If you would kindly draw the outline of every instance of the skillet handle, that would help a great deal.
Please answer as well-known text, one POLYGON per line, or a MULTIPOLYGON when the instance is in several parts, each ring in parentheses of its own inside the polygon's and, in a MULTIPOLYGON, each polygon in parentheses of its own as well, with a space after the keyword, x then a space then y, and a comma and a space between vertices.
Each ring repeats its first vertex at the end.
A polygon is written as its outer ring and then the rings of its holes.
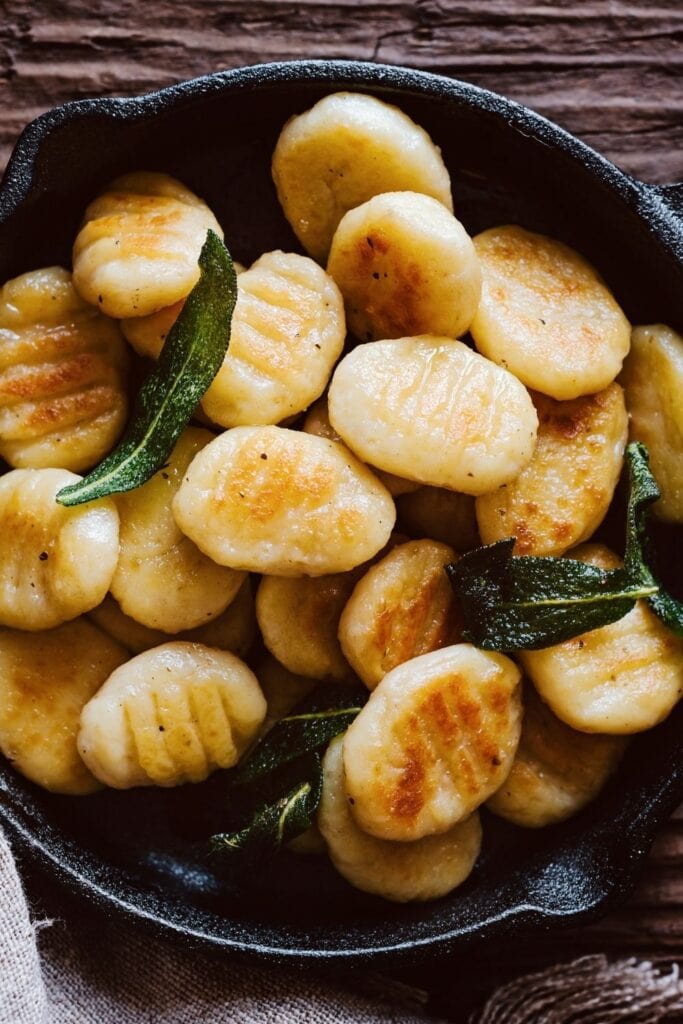
POLYGON ((671 211, 674 215, 683 221, 683 182, 673 184, 665 185, 650 186, 650 191, 658 196, 671 211))

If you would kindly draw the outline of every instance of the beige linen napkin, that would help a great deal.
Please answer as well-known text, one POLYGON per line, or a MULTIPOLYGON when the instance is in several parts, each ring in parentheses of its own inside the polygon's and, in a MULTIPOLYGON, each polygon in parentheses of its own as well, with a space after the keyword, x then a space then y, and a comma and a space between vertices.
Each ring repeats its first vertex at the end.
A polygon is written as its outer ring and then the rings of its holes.
MULTIPOLYGON (((10 847, 0 832, 0 1024, 326 1024, 425 1024, 417 991, 361 972, 346 977, 343 989, 340 980, 308 970, 299 972, 271 967, 263 969, 193 951, 180 951, 165 941, 101 915, 75 915, 71 906, 62 907, 57 893, 47 901, 61 916, 49 921, 32 922, 10 847)), ((469 1024, 659 1024, 683 1022, 683 986, 675 969, 663 975, 647 963, 624 961, 612 964, 596 955, 521 978, 497 991, 482 1010, 473 1015, 469 1024)))

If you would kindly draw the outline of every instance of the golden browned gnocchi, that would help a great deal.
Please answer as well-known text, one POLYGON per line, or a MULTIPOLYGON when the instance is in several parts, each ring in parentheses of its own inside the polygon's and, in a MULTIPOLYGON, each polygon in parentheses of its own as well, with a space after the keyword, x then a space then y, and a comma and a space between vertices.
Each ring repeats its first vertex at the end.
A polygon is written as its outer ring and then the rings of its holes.
POLYGON ((75 291, 69 272, 59 267, 49 267, 21 275, 6 283, 0 293, 0 455, 16 468, 62 467, 77 473, 95 464, 115 443, 124 425, 127 409, 124 375, 127 365, 125 346, 117 326, 84 302, 75 291))
POLYGON ((361 340, 368 341, 426 334, 457 338, 466 332, 476 313, 481 289, 481 273, 472 241, 462 225, 443 204, 428 196, 414 192, 389 192, 375 197, 344 215, 333 237, 327 268, 343 294, 348 328, 361 340))
MULTIPOLYGON (((542 650, 520 652, 520 659, 542 698, 560 719, 574 728, 585 732, 611 734, 630 734, 653 727, 667 716, 683 694, 683 641, 668 630, 642 600, 631 611, 618 621, 542 650)), ((585 545, 571 552, 569 556, 604 569, 618 568, 620 560, 603 545, 585 545)))
POLYGON ((111 583, 111 591, 123 612, 143 625, 168 633, 176 633, 197 627, 220 615, 235 597, 245 578, 243 574, 217 564, 200 551, 194 543, 180 531, 173 516, 172 503, 187 469, 195 455, 214 439, 214 435, 202 428, 188 427, 179 438, 164 467, 142 486, 119 496, 117 501, 120 518, 120 551, 117 568, 111 583))
POLYGON ((291 118, 281 132, 272 158, 272 174, 283 212, 306 251, 319 262, 325 261, 336 228, 344 214, 374 196, 384 192, 408 190, 432 196, 451 210, 450 178, 439 151, 425 131, 400 110, 373 97, 356 93, 340 92, 323 98, 303 114, 291 118))
POLYGON ((397 501, 397 509, 400 526, 408 535, 418 538, 429 538, 449 545, 461 553, 477 546, 481 543, 475 513, 475 499, 471 496, 441 488, 426 486, 420 486, 412 493, 400 495, 397 501))
POLYGON ((508 537, 516 537, 515 553, 521 555, 559 555, 590 537, 601 523, 612 500, 621 471, 627 438, 628 422, 623 392, 617 383, 597 394, 560 403, 540 394, 533 395, 539 421, 537 444, 531 461, 515 479, 492 493, 476 498, 476 515, 482 541, 487 544, 508 537))
POLYGON ((76 740, 82 708, 108 677, 128 656, 126 651, 92 624, 81 618, 52 630, 34 633, 10 629, 0 629, 0 750, 19 772, 42 787, 55 792, 74 795, 89 794, 101 786, 86 767, 78 753, 76 740))
POLYGON ((323 786, 318 818, 318 823, 333 863, 339 872, 356 888, 397 902, 424 901, 438 898, 453 890, 468 877, 479 854, 482 832, 477 811, 444 833, 425 837, 411 842, 396 842, 380 839, 361 830, 352 816, 345 790, 343 760, 343 737, 338 737, 330 745, 325 755, 323 766, 323 786))
POLYGON ((234 428, 215 439, 194 458, 173 504, 175 517, 181 529, 210 557, 223 566, 281 576, 322 575, 346 571, 368 560, 387 543, 396 517, 392 498, 371 472, 340 445, 305 433, 272 426, 234 428))
POLYGON ((110 594, 105 597, 104 601, 89 613, 89 618, 101 629, 133 653, 138 653, 172 640, 183 640, 230 651, 242 658, 247 655, 255 639, 257 628, 252 590, 250 580, 246 579, 233 600, 221 615, 194 629, 182 631, 174 635, 150 628, 125 615, 118 604, 110 594))
POLYGON ((501 817, 523 827, 537 828, 563 821, 580 810, 598 794, 618 766, 628 741, 624 737, 582 733, 562 723, 529 685, 524 691, 524 714, 520 742, 510 773, 504 783, 487 801, 488 808, 501 817))
POLYGON ((537 415, 527 391, 512 374, 470 350, 464 343, 450 339, 425 336, 382 341, 361 345, 344 357, 335 371, 329 391, 329 420, 351 450, 360 458, 381 469, 419 482, 475 495, 489 492, 515 478, 531 459, 536 441, 537 415))
MULTIPOLYGON (((323 396, 309 410, 301 427, 304 431, 327 439, 344 443, 339 435, 330 424, 327 399, 323 396)), ((413 481, 407 480, 371 467, 391 495, 395 497, 415 490, 420 486, 413 481)))
POLYGON ((659 324, 634 328, 632 335, 631 348, 620 379, 626 393, 626 401, 630 418, 630 437, 644 443, 648 446, 650 466, 660 488, 662 497, 652 508, 660 518, 674 522, 683 522, 683 338, 669 327, 659 324))
POLYGON ((0 477, 0 625, 35 631, 53 628, 90 610, 102 601, 110 585, 117 564, 119 545, 119 520, 114 501, 108 498, 69 508, 57 503, 56 494, 64 487, 80 480, 78 475, 59 469, 16 469, 0 477))
POLYGON ((522 713, 518 667, 504 655, 481 651, 468 644, 458 644, 417 657, 397 667, 382 679, 348 730, 344 740, 344 771, 352 815, 361 829, 381 839, 409 841, 446 831, 467 817, 503 783, 511 767, 519 739, 522 713))
POLYGON ((226 427, 264 423, 274 424, 302 411, 322 393, 343 347, 346 331, 342 296, 332 278, 311 259, 297 254, 276 251, 264 255, 239 277, 237 302, 231 325, 230 345, 221 368, 202 400, 202 408, 212 421, 226 427))
POLYGON ((340 616, 362 570, 356 569, 348 572, 322 576, 289 578, 264 575, 259 585, 256 598, 256 613, 264 644, 277 660, 293 673, 315 679, 333 678, 344 679, 352 673, 344 656, 337 636, 340 616))
POLYGON ((83 298, 109 316, 119 319, 148 315, 173 304, 189 293, 199 277, 198 258, 209 228, 222 238, 223 232, 208 206, 184 185, 167 175, 151 172, 133 172, 115 180, 86 208, 83 225, 74 243, 73 254, 74 284, 83 298))
POLYGON ((415 657, 460 642, 462 625, 453 590, 445 574, 445 566, 456 559, 455 551, 446 545, 429 540, 416 540, 399 545, 368 570, 354 587, 339 619, 339 640, 346 659, 356 673, 370 689, 374 689, 384 676, 394 668, 415 657))
POLYGON ((266 713, 266 702, 254 673, 232 653, 191 643, 171 642, 138 655, 113 672, 95 696, 83 708, 77 742, 80 755, 94 776, 106 785, 119 789, 151 785, 167 787, 204 780, 214 770, 233 766, 257 734, 266 713))
POLYGON ((558 241, 515 226, 502 226, 485 231, 473 239, 483 275, 481 301, 470 329, 478 350, 484 355, 508 369, 527 386, 559 400, 567 400, 602 390, 612 382, 619 372, 630 345, 630 325, 614 297, 592 266, 576 252, 558 241))

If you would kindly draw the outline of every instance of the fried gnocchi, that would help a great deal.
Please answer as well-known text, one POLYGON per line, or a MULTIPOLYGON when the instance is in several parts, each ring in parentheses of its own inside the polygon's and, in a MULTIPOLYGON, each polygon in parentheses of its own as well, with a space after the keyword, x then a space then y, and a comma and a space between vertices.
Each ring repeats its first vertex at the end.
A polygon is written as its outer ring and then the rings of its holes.
POLYGON ((396 512, 390 495, 377 479, 341 445, 308 434, 273 426, 237 427, 219 436, 196 455, 172 504, 179 527, 215 562, 235 568, 280 576, 321 575, 347 571, 368 560, 388 542, 396 512))
POLYGON ((152 785, 167 787, 205 780, 215 769, 232 767, 254 739, 266 715, 266 702, 254 673, 233 654, 193 643, 171 642, 138 655, 113 672, 95 696, 83 708, 77 742, 79 753, 94 776, 106 785, 119 789, 152 785))
POLYGON ((351 450, 360 458, 381 469, 418 482, 474 495, 486 493, 515 478, 531 459, 536 441, 537 415, 527 391, 512 374, 471 351, 464 343, 450 339, 427 336, 380 341, 359 346, 343 358, 335 371, 329 391, 329 412, 331 424, 351 450))
POLYGON ((614 383, 600 393, 561 403, 537 393, 533 397, 539 421, 537 445, 531 460, 517 478, 492 493, 476 498, 476 516, 482 541, 487 544, 509 537, 516 537, 515 553, 521 555, 559 555, 591 537, 602 521, 612 500, 622 467, 628 429, 628 421, 623 392, 618 384, 614 383))
POLYGON ((449 545, 461 554, 479 545, 480 541, 475 511, 475 497, 442 488, 420 486, 413 492, 399 496, 397 502, 397 511, 400 527, 410 536, 417 538, 429 538, 449 545))
POLYGON ((120 518, 120 552, 117 568, 111 583, 111 592, 123 612, 145 626, 168 633, 176 633, 203 625, 219 616, 233 600, 245 579, 244 574, 219 565, 206 556, 178 527, 172 514, 172 503, 187 469, 196 454, 215 438, 209 431, 189 426, 179 438, 164 467, 142 486, 119 496, 117 502, 120 518))
POLYGON ((470 329, 478 350, 496 363, 508 369, 527 386, 558 400, 568 400, 603 390, 617 377, 630 345, 630 325, 610 291, 594 269, 583 257, 559 241, 513 226, 490 228, 473 239, 483 277, 481 300, 470 329))
POLYGON ((462 624, 454 593, 445 573, 445 566, 456 559, 455 551, 447 546, 428 540, 417 540, 398 545, 365 573, 353 589, 339 619, 339 643, 347 661, 369 689, 374 689, 384 676, 394 668, 415 657, 460 642, 462 624))
POLYGON ((126 660, 127 652, 85 619, 81 618, 48 631, 34 632, 0 628, 0 751, 22 775, 49 791, 79 796, 91 793, 101 787, 79 756, 76 740, 81 710, 112 672, 126 660))
POLYGON ((272 175, 283 212, 306 251, 320 263, 325 261, 335 231, 344 214, 379 193, 407 190, 432 196, 452 211, 450 179, 439 150, 427 133, 398 108, 363 94, 340 92, 323 98, 307 111, 290 119, 281 131, 272 159, 272 175))
POLYGON ((482 832, 477 812, 442 834, 429 836, 410 842, 397 842, 380 839, 363 832, 353 819, 345 790, 342 747, 344 737, 337 737, 330 745, 325 755, 323 766, 323 786, 318 818, 318 823, 332 861, 339 872, 356 888, 396 902, 423 901, 435 899, 455 889, 469 876, 480 851, 482 832))
POLYGON ((73 246, 73 270, 75 287, 83 299, 109 316, 119 319, 146 316, 175 303, 189 293, 199 277, 198 257, 209 229, 223 239, 223 232, 212 212, 203 201, 181 183, 168 175, 151 172, 133 172, 113 181, 86 209, 83 224, 73 246))
POLYGON ((361 829, 380 839, 410 841, 446 831, 462 821, 502 785, 511 768, 519 740, 522 716, 520 674, 516 665, 503 655, 482 651, 468 644, 459 644, 416 657, 394 669, 382 679, 346 733, 344 741, 344 771, 352 815, 361 829))
POLYGON ((678 523, 683 522, 683 338, 670 328, 660 324, 634 328, 630 350, 620 380, 625 390, 630 419, 630 435, 632 439, 647 444, 650 466, 661 491, 661 499, 653 506, 655 513, 662 519, 678 523))
POLYGON ((504 783, 487 801, 487 807, 496 814, 522 827, 538 828, 557 823, 575 814, 596 797, 618 766, 628 741, 623 737, 583 733, 571 728, 556 717, 530 685, 524 690, 524 714, 520 741, 511 770, 504 783))
POLYGON ((427 334, 457 338, 467 331, 477 310, 481 289, 481 272, 472 240, 460 222, 436 199, 414 192, 389 192, 375 197, 344 215, 333 237, 327 268, 343 294, 348 327, 360 340, 369 341, 427 334))
POLYGON ((109 588, 117 564, 119 547, 119 517, 113 500, 108 498, 69 508, 57 503, 56 496, 60 489, 81 480, 77 475, 61 469, 16 469, 0 477, 0 625, 34 631, 51 629, 90 610, 102 601, 109 588))
MULTIPOLYGON (((641 599, 627 615, 611 624, 541 650, 519 652, 520 659, 541 697, 565 724, 584 732, 625 735, 652 728, 667 716, 683 694, 683 641, 666 628, 641 599)), ((585 545, 569 553, 571 557, 608 570, 619 567, 619 559, 603 545, 585 545)))
POLYGON ((124 342, 116 325, 84 302, 75 291, 69 272, 59 267, 50 267, 23 274, 6 283, 0 293, 0 455, 14 468, 60 467, 77 473, 97 463, 115 443, 124 426, 128 404, 124 382, 127 360, 124 342))
POLYGON ((239 277, 237 302, 231 326, 230 344, 222 366, 202 400, 202 408, 212 421, 226 427, 241 425, 275 424, 306 409, 325 389, 333 367, 342 351, 346 331, 342 296, 332 278, 311 259, 297 254, 276 251, 264 255, 239 277))

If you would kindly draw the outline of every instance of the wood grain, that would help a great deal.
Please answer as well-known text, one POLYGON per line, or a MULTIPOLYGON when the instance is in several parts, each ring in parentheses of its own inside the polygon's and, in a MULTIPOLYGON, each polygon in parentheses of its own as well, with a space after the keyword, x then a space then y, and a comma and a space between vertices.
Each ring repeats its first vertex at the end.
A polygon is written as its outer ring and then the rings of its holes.
MULTIPOLYGON (((23 124, 45 109, 70 99, 103 94, 128 95, 148 91, 186 77, 257 61, 303 57, 345 57, 411 65, 451 75, 500 91, 552 117, 635 175, 656 182, 683 180, 683 4, 678 0, 644 3, 592 0, 569 4, 482 0, 472 2, 377 0, 320 0, 228 2, 224 0, 158 0, 154 3, 125 0, 0 0, 0 168, 23 124)), ((672 957, 683 952, 683 808, 657 840, 641 883, 627 905, 595 924, 513 952, 507 964, 513 970, 563 955, 602 950, 672 957)))

